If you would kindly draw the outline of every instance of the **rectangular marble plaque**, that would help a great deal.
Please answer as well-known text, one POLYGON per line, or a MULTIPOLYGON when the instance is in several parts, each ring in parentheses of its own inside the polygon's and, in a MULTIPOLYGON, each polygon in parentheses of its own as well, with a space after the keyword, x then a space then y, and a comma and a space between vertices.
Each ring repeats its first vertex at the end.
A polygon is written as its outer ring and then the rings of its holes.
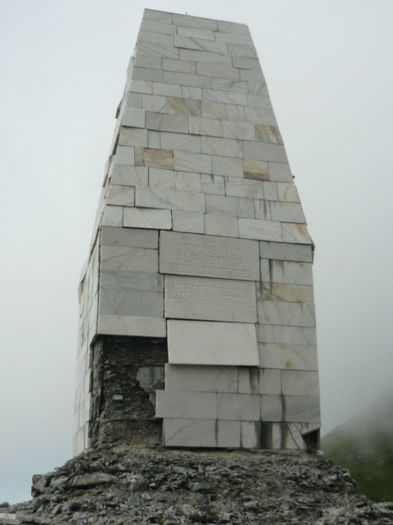
POLYGON ((160 238, 160 273, 190 275, 259 281, 258 252, 258 243, 252 240, 236 239, 214 236, 162 231, 160 238))
POLYGON ((204 365, 241 366, 258 366, 259 362, 255 328, 255 324, 209 322, 203 321, 190 321, 168 320, 167 324, 168 334, 168 349, 169 363, 174 364, 204 365))
POLYGON ((218 279, 193 277, 172 276, 168 275, 165 278, 165 316, 169 318, 192 319, 240 322, 256 322, 257 317, 256 308, 255 286, 253 282, 218 279))

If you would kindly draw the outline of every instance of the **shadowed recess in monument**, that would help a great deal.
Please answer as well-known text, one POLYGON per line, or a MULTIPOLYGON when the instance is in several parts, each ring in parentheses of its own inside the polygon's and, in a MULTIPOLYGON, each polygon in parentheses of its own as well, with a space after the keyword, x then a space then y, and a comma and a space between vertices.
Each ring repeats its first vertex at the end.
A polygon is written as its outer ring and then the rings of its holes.
POLYGON ((313 247, 254 45, 246 25, 149 10, 145 10, 133 57, 129 63, 126 86, 118 109, 114 138, 107 166, 88 260, 81 277, 76 412, 75 454, 95 444, 120 441, 174 447, 217 447, 295 449, 318 448, 320 420, 318 372, 312 275, 313 247))

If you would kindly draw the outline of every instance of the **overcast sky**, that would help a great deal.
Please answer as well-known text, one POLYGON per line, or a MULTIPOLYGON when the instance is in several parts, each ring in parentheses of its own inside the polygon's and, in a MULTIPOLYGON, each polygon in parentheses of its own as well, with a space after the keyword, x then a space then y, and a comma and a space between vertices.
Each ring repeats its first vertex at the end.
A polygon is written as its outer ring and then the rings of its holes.
POLYGON ((249 24, 261 63, 316 249, 314 272, 317 312, 323 428, 325 433, 364 409, 393 383, 392 347, 393 270, 393 64, 392 0, 333 0, 151 1, 147 5, 138 0, 0 0, 1 189, 0 193, 1 265, 0 502, 29 499, 32 474, 51 470, 71 457, 74 372, 78 318, 77 291, 79 275, 86 257, 106 161, 115 123, 114 116, 125 82, 126 69, 145 7, 249 24))

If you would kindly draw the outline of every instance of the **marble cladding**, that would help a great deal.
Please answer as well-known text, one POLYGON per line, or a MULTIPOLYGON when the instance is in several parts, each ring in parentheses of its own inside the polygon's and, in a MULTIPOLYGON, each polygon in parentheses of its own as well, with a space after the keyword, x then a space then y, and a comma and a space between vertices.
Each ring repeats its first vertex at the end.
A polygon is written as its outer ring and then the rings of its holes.
POLYGON ((319 405, 314 303, 312 281, 313 243, 308 230, 264 78, 249 31, 246 25, 146 9, 118 111, 114 139, 106 170, 88 261, 83 271, 79 292, 80 308, 74 449, 77 454, 89 446, 89 410, 90 344, 101 335, 168 338, 169 361, 165 371, 165 390, 157 393, 157 417, 163 417, 163 441, 166 446, 305 448, 305 436, 319 429, 319 405))

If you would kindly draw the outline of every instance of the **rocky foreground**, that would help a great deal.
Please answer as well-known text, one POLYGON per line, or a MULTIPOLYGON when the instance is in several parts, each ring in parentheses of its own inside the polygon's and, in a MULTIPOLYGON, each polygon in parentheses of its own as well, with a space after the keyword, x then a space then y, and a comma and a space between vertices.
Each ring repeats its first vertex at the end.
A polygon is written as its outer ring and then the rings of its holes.
POLYGON ((121 446, 110 449, 96 449, 87 451, 49 474, 33 476, 32 501, 0 508, 0 523, 36 524, 121 525, 141 524, 160 525, 195 524, 315 524, 322 525, 339 524, 364 525, 373 523, 378 525, 393 524, 393 503, 375 503, 355 493, 355 485, 349 473, 320 456, 301 452, 241 451, 193 451, 138 448, 121 446))

